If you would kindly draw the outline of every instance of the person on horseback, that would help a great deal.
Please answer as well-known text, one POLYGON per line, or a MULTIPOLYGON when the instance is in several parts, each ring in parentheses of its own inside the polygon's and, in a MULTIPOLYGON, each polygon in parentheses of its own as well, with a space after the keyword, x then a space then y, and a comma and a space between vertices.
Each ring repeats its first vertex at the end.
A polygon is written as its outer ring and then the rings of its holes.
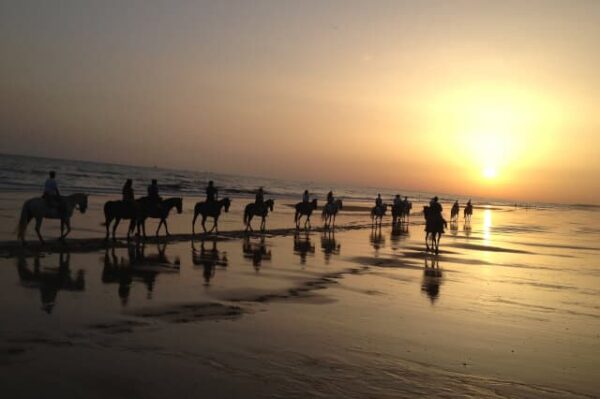
POLYGON ((430 207, 432 215, 437 215, 437 214, 441 215, 443 211, 442 205, 439 202, 439 200, 437 196, 436 196, 432 198, 430 202, 430 207))
POLYGON ((394 207, 401 207, 402 205, 402 200, 400 195, 398 194, 397 194, 394 199, 394 207))
POLYGON ((333 192, 331 191, 329 191, 327 195, 327 204, 329 205, 333 203, 334 201, 333 192))
POLYGON ((148 187, 147 190, 148 198, 153 201, 158 203, 161 199, 159 195, 159 190, 157 182, 157 179, 152 179, 151 183, 148 187))
POLYGON ((255 200, 255 204, 260 207, 262 207, 264 203, 264 192, 263 187, 260 187, 257 192, 256 195, 255 200))
POLYGON ((133 202, 135 198, 134 197, 134 191, 132 185, 132 179, 127 179, 122 189, 122 200, 125 202, 133 202))
POLYGON ((58 187, 55 177, 56 175, 55 171, 50 171, 48 179, 45 181, 43 194, 42 197, 45 200, 49 207, 58 209, 61 213, 63 209, 63 206, 58 187))
POLYGON ((377 208, 381 208, 383 204, 383 203, 380 192, 378 195, 375 201, 375 205, 377 208))
POLYGON ((211 180, 206 188, 206 201, 207 203, 211 203, 216 201, 218 197, 218 191, 216 187, 214 186, 214 182, 211 180))
POLYGON ((309 191, 307 190, 305 190, 302 197, 302 202, 307 203, 310 201, 309 195, 309 191))

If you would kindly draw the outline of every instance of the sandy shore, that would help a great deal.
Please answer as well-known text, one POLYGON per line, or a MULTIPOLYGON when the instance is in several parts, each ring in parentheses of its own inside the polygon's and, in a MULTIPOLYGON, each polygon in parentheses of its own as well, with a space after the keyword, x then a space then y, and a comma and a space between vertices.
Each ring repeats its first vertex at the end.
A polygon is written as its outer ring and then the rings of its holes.
POLYGON ((268 234, 244 235, 236 223, 218 236, 200 236, 191 242, 189 232, 179 232, 170 239, 106 245, 100 237, 76 236, 65 245, 53 242, 42 248, 33 243, 25 250, 13 242, 3 242, 0 263, 0 313, 5 321, 0 325, 0 383, 9 397, 32 398, 51 392, 59 397, 128 397, 205 396, 221 398, 368 397, 597 398, 600 338, 600 315, 598 311, 598 232, 589 234, 591 215, 583 211, 564 213, 484 209, 475 215, 471 225, 457 224, 444 236, 439 257, 423 252, 423 228, 417 218, 408 226, 372 230, 361 215, 345 216, 345 225, 334 232, 290 230, 288 207, 283 207, 268 234), (587 231, 587 236, 578 236, 574 231, 587 231))

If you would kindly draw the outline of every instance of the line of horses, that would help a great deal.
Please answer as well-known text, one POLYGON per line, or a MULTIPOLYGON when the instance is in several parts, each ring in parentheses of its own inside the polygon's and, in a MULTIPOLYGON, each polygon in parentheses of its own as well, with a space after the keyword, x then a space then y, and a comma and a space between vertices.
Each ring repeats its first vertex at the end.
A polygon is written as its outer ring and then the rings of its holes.
MULTIPOLYGON (((106 229, 105 240, 109 240, 112 232, 112 239, 116 241, 116 230, 122 220, 130 221, 127 231, 127 240, 137 230, 136 235, 146 237, 145 223, 148 218, 160 220, 154 235, 158 236, 163 225, 166 236, 170 235, 167 222, 168 216, 174 208, 178 214, 182 214, 183 202, 182 197, 176 197, 161 199, 157 201, 144 196, 133 201, 114 200, 108 201, 104 204, 104 225, 106 229)), ((75 210, 79 210, 82 214, 86 212, 88 205, 88 195, 80 193, 61 197, 62 210, 49 205, 44 198, 35 198, 27 200, 23 205, 17 229, 17 238, 25 244, 25 235, 27 227, 31 220, 35 219, 35 230, 40 242, 45 242, 40 232, 43 218, 61 220, 61 231, 60 240, 64 240, 71 230, 70 220, 75 210)), ((201 223, 204 233, 218 232, 218 221, 222 212, 228 212, 232 201, 226 197, 220 200, 210 202, 204 201, 195 204, 192 222, 192 233, 196 233, 195 227, 198 216, 201 216, 201 223), (206 223, 208 218, 213 218, 213 225, 208 230, 206 223)), ((269 213, 273 211, 275 202, 272 198, 260 203, 250 203, 245 206, 243 217, 243 221, 246 231, 253 231, 252 224, 253 217, 261 217, 260 230, 266 231, 266 219, 269 213)), ((297 228, 300 228, 301 220, 305 217, 304 228, 311 228, 310 219, 313 211, 317 209, 317 199, 307 202, 300 202, 295 205, 295 213, 294 220, 297 228)), ((324 206, 321 215, 325 228, 334 228, 336 216, 343 206, 342 201, 338 199, 324 206)))

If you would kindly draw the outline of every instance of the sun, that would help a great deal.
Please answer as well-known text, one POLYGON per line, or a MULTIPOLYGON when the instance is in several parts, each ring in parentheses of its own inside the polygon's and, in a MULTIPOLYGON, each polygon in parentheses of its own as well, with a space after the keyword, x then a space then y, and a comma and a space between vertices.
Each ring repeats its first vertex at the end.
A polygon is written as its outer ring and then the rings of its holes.
POLYGON ((497 177, 498 173, 498 171, 496 167, 490 166, 488 166, 484 168, 482 172, 484 178, 490 180, 491 180, 497 177))

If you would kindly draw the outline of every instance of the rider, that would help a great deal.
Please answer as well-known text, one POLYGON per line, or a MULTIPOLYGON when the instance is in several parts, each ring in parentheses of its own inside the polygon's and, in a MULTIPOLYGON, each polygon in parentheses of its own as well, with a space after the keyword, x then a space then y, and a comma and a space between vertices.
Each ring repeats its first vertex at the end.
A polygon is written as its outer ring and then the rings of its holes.
POLYGON ((216 187, 214 185, 214 181, 210 180, 207 187, 206 188, 206 202, 214 202, 217 200, 218 196, 218 191, 216 187))
POLYGON ((302 202, 307 203, 310 201, 309 195, 309 191, 307 190, 305 190, 302 197, 302 202))
POLYGON ((400 195, 398 194, 397 194, 394 199, 394 206, 396 207, 400 207, 402 204, 402 200, 400 195))
POLYGON ((383 203, 380 192, 379 192, 375 201, 375 206, 378 208, 382 207, 383 203))
POLYGON ((132 179, 127 179, 122 189, 122 200, 126 202, 129 202, 134 201, 134 191, 132 187, 132 179))
POLYGON ((261 206, 264 204, 264 192, 263 187, 260 187, 256 193, 255 202, 256 205, 261 206))
POLYGON ((44 190, 42 198, 44 198, 50 207, 58 208, 60 211, 62 208, 62 202, 55 177, 56 175, 55 171, 49 171, 49 178, 45 182, 44 186, 44 190))
POLYGON ((332 191, 329 191, 327 195, 327 204, 332 204, 334 200, 333 193, 332 191))

